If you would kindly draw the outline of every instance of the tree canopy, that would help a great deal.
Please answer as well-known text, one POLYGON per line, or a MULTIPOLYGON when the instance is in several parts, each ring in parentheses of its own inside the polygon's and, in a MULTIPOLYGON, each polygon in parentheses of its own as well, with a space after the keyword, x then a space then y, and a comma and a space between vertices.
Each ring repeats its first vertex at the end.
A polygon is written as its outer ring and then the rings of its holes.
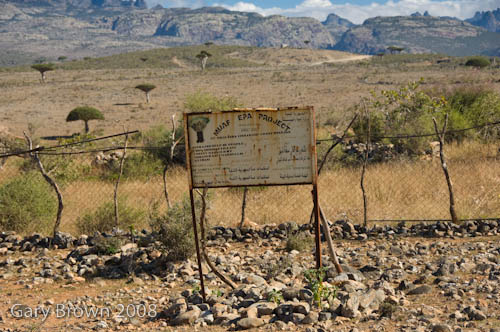
POLYGON ((68 115, 66 119, 67 122, 76 121, 80 120, 85 122, 85 133, 88 133, 89 129, 88 125, 88 121, 93 120, 104 120, 104 115, 97 109, 93 107, 87 106, 79 106, 72 110, 68 115))
POLYGON ((156 88, 156 86, 152 84, 139 84, 141 85, 137 85, 135 88, 140 90, 146 93, 150 92, 151 91, 156 88))
POLYGON ((55 70, 55 65, 51 63, 42 63, 40 64, 35 64, 30 67, 33 69, 39 71, 41 75, 42 81, 43 83, 45 80, 45 72, 55 70))
POLYGON ((144 92, 146 95, 146 100, 148 104, 150 101, 150 99, 149 92, 156 88, 156 86, 152 84, 139 84, 141 85, 137 85, 135 88, 140 90, 144 92))

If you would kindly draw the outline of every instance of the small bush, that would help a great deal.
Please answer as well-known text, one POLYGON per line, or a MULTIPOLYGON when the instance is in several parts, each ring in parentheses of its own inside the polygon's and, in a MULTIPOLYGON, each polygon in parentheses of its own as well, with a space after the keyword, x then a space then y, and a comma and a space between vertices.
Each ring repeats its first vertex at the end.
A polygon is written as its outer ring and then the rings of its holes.
POLYGON ((164 251, 167 253, 167 260, 172 261, 181 261, 190 258, 194 253, 195 247, 194 240, 194 236, 192 228, 192 217, 190 204, 188 200, 185 199, 181 202, 176 204, 163 215, 156 215, 151 217, 151 228, 159 234, 159 239, 163 246, 164 251))
MULTIPOLYGON (((180 140, 175 149, 172 161, 170 157, 170 150, 173 143, 172 138, 172 132, 163 125, 159 125, 154 127, 142 134, 142 138, 145 146, 155 149, 147 150, 146 153, 154 158, 159 160, 164 164, 176 163, 177 164, 185 164, 185 148, 184 139, 180 140), (157 149, 155 148, 162 147, 162 149, 157 149)), ((185 135, 182 122, 176 127, 175 139, 177 140, 185 135)))
POLYGON ((490 64, 490 60, 484 57, 473 57, 466 61, 465 66, 469 66, 479 68, 484 68, 489 66, 490 64))
POLYGON ((50 187, 38 173, 28 173, 15 178, 0 187, 0 229, 25 233, 38 232, 47 232, 51 224, 55 219, 57 208, 57 201, 53 192, 50 187))
POLYGON ((299 233, 297 234, 292 234, 288 236, 286 244, 286 250, 289 251, 296 250, 300 252, 304 251, 312 247, 312 237, 307 234, 303 233, 299 233))
MULTIPOLYGON (((78 231, 82 234, 93 234, 96 232, 108 232, 112 230, 115 225, 114 222, 114 202, 110 201, 103 204, 94 211, 87 211, 83 216, 78 218, 76 223, 78 231)), ((144 210, 127 205, 126 198, 120 198, 118 203, 119 209, 119 223, 118 227, 125 230, 129 229, 132 225, 140 225, 144 223, 146 215, 144 210)))
POLYGON ((198 92, 187 96, 184 106, 186 109, 192 112, 202 112, 210 110, 213 111, 221 111, 230 110, 237 107, 240 107, 241 105, 238 100, 233 97, 223 97, 219 98, 208 93, 198 92))
POLYGON ((122 243, 120 239, 116 237, 108 237, 98 236, 94 241, 95 246, 97 251, 99 254, 112 255, 117 253, 120 251, 122 243))

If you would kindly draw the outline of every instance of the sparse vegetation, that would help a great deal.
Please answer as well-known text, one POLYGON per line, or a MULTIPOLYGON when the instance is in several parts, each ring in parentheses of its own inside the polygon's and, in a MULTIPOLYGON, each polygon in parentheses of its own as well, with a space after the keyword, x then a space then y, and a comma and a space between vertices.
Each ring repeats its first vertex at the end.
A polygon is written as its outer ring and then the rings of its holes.
POLYGON ((162 244, 168 260, 173 261, 177 261, 184 260, 191 257, 194 253, 194 237, 192 227, 192 219, 190 203, 187 199, 185 199, 173 205, 164 215, 153 215, 150 221, 151 223, 151 228, 159 233, 159 239, 162 244))
POLYGON ((288 235, 285 248, 288 251, 296 250, 300 252, 302 252, 311 248, 313 244, 313 239, 312 235, 307 234, 302 232, 302 233, 288 235))
MULTIPOLYGON (((113 201, 108 201, 99 206, 96 210, 89 210, 76 220, 77 231, 81 234, 85 234, 92 235, 96 232, 110 232, 114 226, 114 205, 113 201)), ((119 199, 119 204, 120 224, 117 226, 123 230, 128 230, 131 225, 144 225, 146 218, 146 212, 139 208, 131 206, 127 201, 127 197, 121 196, 119 199)))

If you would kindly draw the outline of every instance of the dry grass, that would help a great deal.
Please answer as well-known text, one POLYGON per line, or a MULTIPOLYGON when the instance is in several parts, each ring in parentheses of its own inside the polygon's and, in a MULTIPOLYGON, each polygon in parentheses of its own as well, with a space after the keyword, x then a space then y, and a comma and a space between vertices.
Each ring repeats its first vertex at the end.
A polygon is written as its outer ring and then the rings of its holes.
MULTIPOLYGON (((2 93, 0 104, 0 122, 13 134, 20 136, 30 122, 38 126, 36 137, 66 135, 82 131, 83 123, 65 123, 65 117, 74 106, 86 104, 97 107, 105 113, 106 121, 90 122, 91 129, 103 134, 117 133, 125 128, 145 130, 162 123, 169 124, 171 114, 183 111, 183 106, 186 96, 200 90, 220 97, 227 96, 235 97, 246 107, 277 107, 301 105, 314 105, 322 137, 328 137, 331 132, 342 128, 350 119, 349 109, 372 90, 393 89, 422 77, 425 81, 424 88, 438 91, 480 84, 500 93, 499 69, 475 71, 462 67, 441 67, 427 60, 414 63, 378 63, 377 59, 358 62, 311 65, 318 62, 344 59, 347 54, 330 51, 257 49, 252 51, 232 53, 231 57, 264 63, 259 67, 215 68, 202 73, 196 67, 176 68, 155 68, 59 70, 48 73, 48 83, 40 84, 38 71, 0 72, 0 86, 2 93), (149 105, 144 104, 144 94, 132 87, 145 82, 157 85, 149 105), (281 66, 283 62, 291 66, 281 66)), ((368 213, 369 219, 428 219, 448 217, 448 196, 441 168, 437 161, 415 161, 370 165, 367 173, 368 213)), ((469 143, 461 146, 450 146, 447 151, 451 175, 455 185, 459 217, 500 216, 499 163, 495 158, 499 146, 469 143)), ((249 220, 261 224, 295 221, 302 223, 308 221, 312 207, 310 186, 255 188, 249 192, 247 216, 249 220)), ((363 216, 361 193, 359 183, 361 170, 357 168, 341 168, 323 172, 319 185, 321 203, 329 218, 334 219, 344 214, 359 223, 363 216)), ((64 187, 65 208, 62 225, 63 230, 74 232, 77 217, 112 199, 113 183, 81 179, 64 187)), ((208 216, 210 224, 235 225, 240 221, 242 191, 233 189, 213 190, 211 206, 208 216)), ((119 194, 127 196, 128 202, 145 210, 157 199, 165 209, 161 176, 155 176, 146 181, 123 181, 119 194)), ((180 201, 187 193, 187 179, 184 169, 174 169, 169 174, 169 192, 174 201, 180 201)), ((15 159, 10 159, 0 172, 0 184, 18 174, 15 159)))

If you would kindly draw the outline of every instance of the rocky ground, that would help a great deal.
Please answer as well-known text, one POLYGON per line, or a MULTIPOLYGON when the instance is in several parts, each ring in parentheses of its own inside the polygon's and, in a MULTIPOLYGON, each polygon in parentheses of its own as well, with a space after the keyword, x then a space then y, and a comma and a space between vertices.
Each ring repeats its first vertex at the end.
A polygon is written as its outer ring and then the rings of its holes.
POLYGON ((104 234, 107 238, 121 238, 121 247, 107 252, 102 250, 94 237, 83 236, 76 238, 60 232, 53 241, 57 249, 47 249, 49 239, 36 234, 25 238, 13 233, 0 233, 0 331, 132 331, 174 331, 201 330, 216 331, 249 329, 275 331, 481 331, 500 332, 500 221, 473 221, 459 225, 448 223, 372 227, 366 230, 347 221, 338 221, 330 226, 344 273, 337 274, 324 251, 326 274, 321 286, 305 278, 315 264, 312 249, 285 251, 287 234, 300 233, 312 235, 309 227, 290 223, 258 230, 242 230, 218 227, 210 231, 208 245, 209 256, 218 269, 231 279, 237 287, 232 289, 224 284, 205 265, 207 296, 206 304, 201 298, 196 259, 175 263, 166 261, 152 235, 144 232, 132 239, 126 233, 104 234), (318 307, 318 293, 324 297, 318 307))

